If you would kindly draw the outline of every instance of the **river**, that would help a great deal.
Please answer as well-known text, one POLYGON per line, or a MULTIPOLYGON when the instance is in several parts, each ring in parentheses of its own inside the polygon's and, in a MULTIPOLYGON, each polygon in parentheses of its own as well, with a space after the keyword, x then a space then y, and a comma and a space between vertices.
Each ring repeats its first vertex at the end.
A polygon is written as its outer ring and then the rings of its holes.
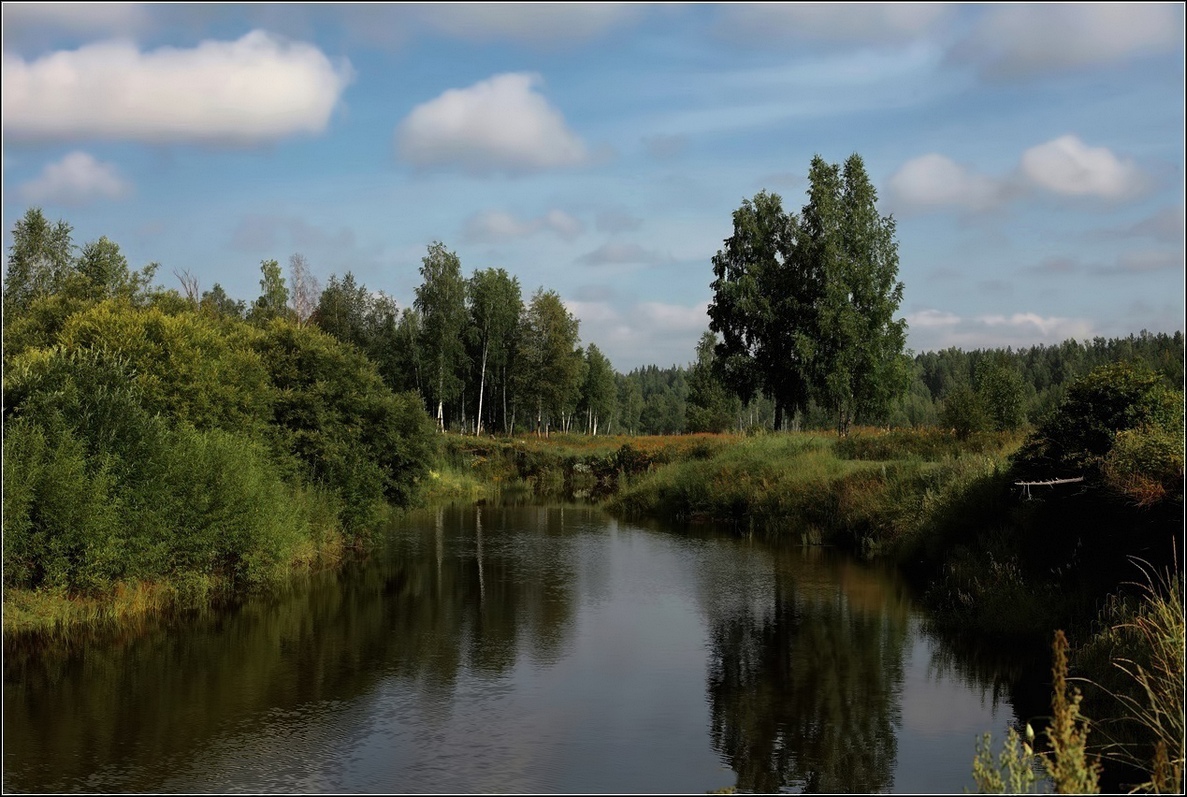
POLYGON ((992 730, 996 749, 1014 715, 1010 685, 1018 675, 954 652, 932 634, 897 574, 822 548, 783 548, 709 527, 680 531, 616 520, 593 506, 446 507, 413 512, 393 526, 365 560, 300 578, 278 593, 163 623, 50 645, 4 640, 4 791, 123 792, 700 793, 731 787, 743 792, 949 793, 975 789, 970 768, 978 735, 992 730))

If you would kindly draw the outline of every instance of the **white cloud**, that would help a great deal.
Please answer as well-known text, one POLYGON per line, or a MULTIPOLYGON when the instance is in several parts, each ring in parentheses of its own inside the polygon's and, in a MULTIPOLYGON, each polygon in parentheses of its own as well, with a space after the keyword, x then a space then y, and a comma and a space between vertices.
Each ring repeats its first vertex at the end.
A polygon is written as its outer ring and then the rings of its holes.
POLYGON ((892 204, 907 210, 930 210, 948 208, 962 208, 969 211, 985 211, 1022 196, 1034 189, 1064 197, 1093 197, 1111 200, 1125 200, 1139 195, 1149 184, 1148 178, 1132 161, 1117 157, 1106 147, 1090 147, 1077 137, 1069 134, 1030 148, 1023 153, 1013 173, 1001 177, 979 173, 938 153, 930 153, 908 160, 888 179, 888 198, 892 204))
POLYGON ((686 364, 695 358, 695 347, 700 334, 708 327, 707 302, 688 306, 658 302, 640 302, 621 312, 608 301, 580 301, 566 300, 565 305, 581 323, 581 339, 596 342, 618 370, 626 372, 636 367, 649 364, 686 364))
POLYGON ((7 52, 3 57, 3 114, 5 135, 23 139, 98 137, 156 142, 208 142, 242 144, 270 141, 295 133, 316 133, 324 130, 344 88, 353 78, 353 70, 345 59, 335 64, 313 45, 283 40, 258 29, 233 42, 206 41, 191 49, 164 48, 142 53, 132 43, 112 41, 87 45, 73 51, 58 51, 29 62, 7 52))
POLYGON ((602 265, 625 264, 655 264, 670 261, 670 257, 645 248, 635 243, 609 242, 578 258, 576 262, 580 264, 593 266, 602 265))
POLYGON ((66 155, 58 162, 47 164, 39 176, 21 186, 19 192, 26 201, 37 203, 52 203, 66 205, 82 205, 101 199, 120 199, 131 193, 132 185, 121 177, 114 165, 100 162, 87 152, 75 151, 66 155))
POLYGON ((1145 185, 1144 176, 1131 161, 1119 159, 1106 147, 1090 147, 1074 135, 1066 135, 1029 149, 1022 155, 1020 166, 1023 175, 1037 186, 1054 193, 1066 196, 1091 196, 1109 199, 1122 199, 1139 193, 1145 185))
POLYGON ((727 32, 736 36, 755 37, 791 37, 840 42, 898 42, 924 35, 950 14, 950 6, 942 3, 863 4, 859 6, 842 3, 740 3, 726 5, 723 9, 723 23, 727 32))
POLYGON ((1088 319, 1041 315, 1031 312, 1008 315, 988 314, 967 318, 950 311, 927 309, 907 315, 909 347, 917 352, 942 350, 951 347, 958 347, 967 350, 1012 347, 1016 348, 1059 343, 1069 339, 1084 340, 1097 335, 1096 325, 1088 319))
POLYGON ((464 225, 463 234, 464 239, 469 242, 496 242, 529 236, 542 231, 551 231, 563 238, 570 239, 577 237, 584 231, 584 225, 576 218, 558 209, 552 209, 542 216, 531 219, 521 220, 506 212, 490 210, 479 213, 469 218, 464 225))
POLYGON ((590 38, 606 32, 616 26, 640 16, 642 5, 630 3, 443 3, 416 7, 416 15, 425 26, 442 33, 470 40, 509 40, 530 43, 552 43, 590 38))
POLYGON ((927 309, 909 314, 905 317, 908 324, 908 329, 945 327, 957 325, 961 320, 959 316, 951 312, 932 309, 927 309))
POLYGON ((530 172, 580 164, 589 159, 585 145, 566 125, 562 115, 533 89, 540 83, 539 75, 506 72, 463 89, 451 89, 434 99, 418 106, 401 122, 396 131, 396 144, 401 157, 418 167, 457 167, 474 174, 530 172))
POLYGON ((1090 336, 1092 332, 1092 324, 1088 320, 1054 316, 1044 317, 1034 313, 1015 313, 1009 316, 990 314, 981 316, 976 319, 979 323, 991 328, 999 328, 1046 342, 1058 342, 1071 338, 1081 338, 1090 336))
POLYGON ((1006 184, 1003 180, 980 174, 940 154, 932 153, 912 159, 899 168, 889 180, 890 198, 896 202, 910 207, 927 208, 958 206, 973 210, 984 210, 999 204, 1007 195, 1006 184))
POLYGON ((1182 9, 1177 3, 1068 3, 1064 4, 1006 4, 994 6, 986 10, 970 38, 958 45, 952 53, 955 58, 976 63, 983 73, 991 76, 1013 78, 1114 63, 1134 57, 1173 51, 1181 46, 1183 31, 1182 9))

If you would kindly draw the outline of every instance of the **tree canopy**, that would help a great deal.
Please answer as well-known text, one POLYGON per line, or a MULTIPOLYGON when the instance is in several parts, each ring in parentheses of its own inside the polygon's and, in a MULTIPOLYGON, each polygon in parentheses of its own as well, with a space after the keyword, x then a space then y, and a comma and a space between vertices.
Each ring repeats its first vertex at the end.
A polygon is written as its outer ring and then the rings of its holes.
POLYGON ((716 347, 716 369, 730 389, 746 403, 759 391, 775 402, 775 428, 782 428, 785 413, 805 409, 810 399, 829 410, 843 435, 856 419, 880 419, 907 387, 910 372, 904 353, 906 321, 894 318, 902 299, 903 285, 897 281, 898 257, 894 219, 877 213, 876 194, 859 155, 853 154, 842 167, 814 157, 809 172, 808 200, 798 216, 784 211, 779 195, 761 192, 734 212, 734 233, 712 260, 714 297, 709 306, 710 330, 723 335, 716 347))

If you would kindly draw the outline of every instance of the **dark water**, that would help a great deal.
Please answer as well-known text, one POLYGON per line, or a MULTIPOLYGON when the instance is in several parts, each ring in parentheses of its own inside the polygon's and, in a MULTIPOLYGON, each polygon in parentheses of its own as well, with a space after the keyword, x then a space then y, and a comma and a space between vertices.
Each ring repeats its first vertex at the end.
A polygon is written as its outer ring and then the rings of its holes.
POLYGON ((284 594, 123 636, 75 642, 68 651, 5 642, 4 783, 5 791, 699 793, 732 786, 741 791, 960 792, 970 788, 975 739, 990 730, 999 741, 1014 714, 1002 686, 1012 677, 948 649, 923 631, 920 616, 896 576, 823 549, 783 549, 706 530, 679 534, 622 523, 586 506, 447 508, 415 515, 392 530, 389 542, 365 562, 303 579, 284 594))

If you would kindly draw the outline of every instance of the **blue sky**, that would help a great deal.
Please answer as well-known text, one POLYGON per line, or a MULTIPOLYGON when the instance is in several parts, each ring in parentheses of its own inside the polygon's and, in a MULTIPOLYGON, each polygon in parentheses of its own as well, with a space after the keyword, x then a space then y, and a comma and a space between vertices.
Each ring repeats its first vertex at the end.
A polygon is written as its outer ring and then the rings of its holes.
POLYGON ((688 363, 707 321, 712 257, 732 231, 731 212, 760 190, 778 192, 787 208, 801 208, 812 156, 838 163, 857 151, 878 188, 880 209, 896 217, 909 347, 916 351, 1045 343, 1184 328, 1184 17, 1182 4, 1079 5, 543 4, 250 5, 3 3, 3 221, 7 251, 14 222, 32 205, 72 224, 79 245, 104 235, 119 243, 134 268, 157 260, 160 283, 177 288, 176 270, 249 301, 259 294, 260 260, 303 254, 320 280, 350 271, 369 288, 411 305, 422 258, 435 239, 458 253, 465 273, 499 266, 518 276, 526 298, 539 286, 558 291, 580 322, 581 341, 597 343, 618 369, 688 363))

